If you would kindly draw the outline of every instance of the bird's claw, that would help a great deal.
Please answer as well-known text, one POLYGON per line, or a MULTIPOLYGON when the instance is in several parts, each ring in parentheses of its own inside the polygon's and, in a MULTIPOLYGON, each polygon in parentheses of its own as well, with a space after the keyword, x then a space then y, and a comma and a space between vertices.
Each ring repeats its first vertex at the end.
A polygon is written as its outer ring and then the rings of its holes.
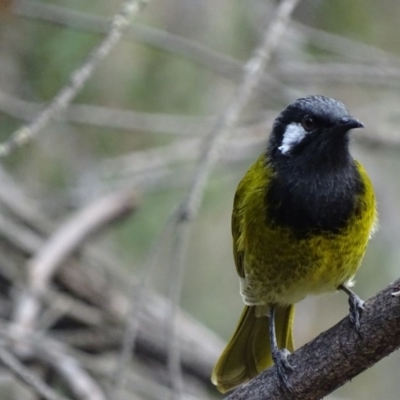
POLYGON ((288 376, 288 372, 293 371, 293 367, 289 362, 287 358, 291 353, 286 349, 279 349, 273 352, 273 360, 277 370, 278 378, 279 382, 279 386, 283 391, 287 391, 292 394, 292 389, 290 388, 288 376))
POLYGON ((349 317, 351 322, 355 327, 355 328, 357 332, 361 337, 361 325, 360 321, 362 313, 365 309, 364 302, 360 297, 353 293, 349 295, 350 316, 349 314, 349 317))

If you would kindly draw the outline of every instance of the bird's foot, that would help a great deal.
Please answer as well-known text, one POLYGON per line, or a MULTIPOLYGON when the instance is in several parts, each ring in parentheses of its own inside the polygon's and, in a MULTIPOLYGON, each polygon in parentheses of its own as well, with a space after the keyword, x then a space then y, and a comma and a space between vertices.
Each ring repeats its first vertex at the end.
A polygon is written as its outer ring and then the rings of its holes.
POLYGON ((287 392, 292 393, 292 389, 290 387, 289 382, 288 375, 293 369, 292 365, 289 362, 287 358, 290 354, 290 353, 287 349, 283 348, 284 349, 278 349, 273 352, 272 357, 273 355, 273 360, 277 370, 278 378, 279 382, 279 386, 282 390, 287 392))
POLYGON ((344 283, 337 288, 343 291, 349 296, 348 300, 350 308, 350 313, 349 318, 359 336, 361 337, 361 325, 360 321, 362 313, 365 310, 364 301, 346 285, 344 283))
POLYGON ((349 296, 348 302, 349 302, 350 309, 350 313, 349 317, 351 322, 354 326, 358 334, 361 336, 361 325, 360 321, 362 313, 365 309, 364 302, 361 298, 354 293, 352 292, 349 296))

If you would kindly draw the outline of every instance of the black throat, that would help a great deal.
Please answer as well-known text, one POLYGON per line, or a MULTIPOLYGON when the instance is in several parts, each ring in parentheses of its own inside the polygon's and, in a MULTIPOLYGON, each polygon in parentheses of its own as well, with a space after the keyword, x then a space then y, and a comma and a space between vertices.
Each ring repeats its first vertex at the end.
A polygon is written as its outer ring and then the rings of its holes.
POLYGON ((290 162, 279 154, 268 149, 266 160, 267 166, 275 171, 274 177, 266 187, 267 223, 290 228, 298 239, 317 234, 337 234, 347 226, 349 219, 359 214, 358 198, 365 189, 354 161, 346 148, 336 152, 331 148, 329 153, 325 152, 314 153, 313 157, 307 156, 308 152, 304 155, 291 157, 290 162), (316 158, 315 154, 320 154, 316 158))

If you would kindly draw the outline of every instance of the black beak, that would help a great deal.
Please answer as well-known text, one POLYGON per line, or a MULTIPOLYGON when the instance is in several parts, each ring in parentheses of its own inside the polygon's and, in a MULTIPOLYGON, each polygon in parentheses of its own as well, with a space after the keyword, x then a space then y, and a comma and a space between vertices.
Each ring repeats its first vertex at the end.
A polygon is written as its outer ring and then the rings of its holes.
POLYGON ((341 130, 350 131, 348 130, 359 128, 364 128, 364 125, 359 120, 349 117, 345 117, 341 119, 337 127, 338 128, 341 130))

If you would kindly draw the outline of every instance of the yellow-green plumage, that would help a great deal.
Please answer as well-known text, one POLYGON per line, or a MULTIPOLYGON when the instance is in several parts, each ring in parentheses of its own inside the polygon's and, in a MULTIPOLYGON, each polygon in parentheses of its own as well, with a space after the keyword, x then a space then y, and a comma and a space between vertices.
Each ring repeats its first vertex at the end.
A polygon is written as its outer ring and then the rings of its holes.
POLYGON ((308 295, 337 290, 339 285, 351 279, 355 274, 362 260, 376 216, 375 197, 371 182, 363 167, 356 161, 356 165, 365 186, 364 195, 356 200, 364 211, 359 213, 362 218, 352 217, 338 235, 333 233, 310 235, 304 239, 298 239, 290 228, 266 223, 265 218, 260 217, 266 214, 265 192, 274 170, 266 163, 264 153, 249 170, 239 184, 235 197, 232 221, 233 246, 238 274, 243 278, 246 273, 246 279, 259 301, 264 303, 291 304, 296 303, 308 295))
POLYGON ((278 347, 293 351, 293 340, 292 333, 294 304, 310 294, 334 291, 342 284, 350 282, 360 265, 371 233, 376 220, 376 208, 373 187, 363 167, 357 161, 355 165, 364 186, 362 193, 355 200, 357 212, 354 212, 340 232, 310 232, 306 237, 300 237, 289 227, 276 224, 266 218, 269 206, 266 201, 266 191, 276 172, 264 152, 248 171, 238 186, 234 201, 232 220, 232 228, 234 257, 237 271, 245 286, 242 294, 246 303, 258 305, 245 307, 235 332, 214 368, 212 380, 221 392, 225 392, 249 380, 273 364, 271 354, 269 332, 268 305, 276 304, 276 327, 278 347))

